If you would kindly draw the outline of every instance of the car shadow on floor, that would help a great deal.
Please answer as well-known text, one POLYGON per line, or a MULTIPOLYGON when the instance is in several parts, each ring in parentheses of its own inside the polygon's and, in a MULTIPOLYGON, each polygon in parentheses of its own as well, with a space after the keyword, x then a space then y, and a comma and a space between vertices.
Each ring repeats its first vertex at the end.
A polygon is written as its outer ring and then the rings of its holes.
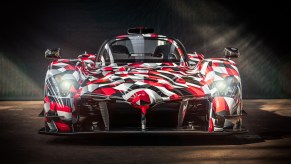
POLYGON ((123 135, 112 135, 88 137, 57 137, 52 140, 48 141, 49 144, 62 144, 91 145, 114 146, 185 146, 190 145, 188 146, 195 145, 235 145, 252 143, 257 142, 262 142, 265 140, 260 137, 248 137, 242 136, 244 137, 230 136, 209 136, 177 135, 166 136, 164 135, 141 135, 125 134, 123 135))

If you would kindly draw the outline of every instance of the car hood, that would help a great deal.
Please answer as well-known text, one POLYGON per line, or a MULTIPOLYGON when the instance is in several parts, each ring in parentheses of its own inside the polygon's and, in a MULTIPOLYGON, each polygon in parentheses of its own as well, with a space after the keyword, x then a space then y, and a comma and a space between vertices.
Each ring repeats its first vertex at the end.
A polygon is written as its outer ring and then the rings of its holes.
POLYGON ((203 77, 198 70, 194 70, 184 66, 156 64, 157 65, 137 64, 130 64, 123 66, 112 66, 104 67, 98 70, 92 71, 81 87, 81 95, 88 96, 98 97, 100 101, 103 98, 107 100, 111 100, 116 99, 130 103, 135 106, 143 106, 152 105, 160 102, 169 101, 180 100, 188 98, 205 97, 210 93, 208 88, 203 79, 203 77))

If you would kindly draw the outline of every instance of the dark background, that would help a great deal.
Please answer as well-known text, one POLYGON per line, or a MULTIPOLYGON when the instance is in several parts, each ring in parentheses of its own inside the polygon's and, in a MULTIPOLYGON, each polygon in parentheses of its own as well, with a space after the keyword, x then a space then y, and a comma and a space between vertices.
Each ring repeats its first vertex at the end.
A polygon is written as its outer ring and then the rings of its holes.
POLYGON ((290 2, 280 1, 259 2, 242 0, 223 1, 205 0, 159 0, 127 1, 116 0, 98 1, 89 0, 58 1, 54 0, 46 1, 33 2, 25 1, 21 2, 13 1, 0 5, 1 30, 0 35, 0 100, 19 100, 42 99, 43 92, 42 90, 47 66, 50 61, 44 58, 44 51, 48 48, 62 48, 63 58, 74 58, 85 51, 95 54, 103 41, 117 35, 126 33, 128 27, 145 26, 154 28, 157 33, 178 38, 185 46, 188 52, 196 51, 202 53, 207 57, 222 57, 223 48, 230 46, 239 48, 242 56, 236 60, 242 79, 244 98, 291 98, 290 75, 291 67, 290 42, 291 18, 290 14, 291 8, 290 2))

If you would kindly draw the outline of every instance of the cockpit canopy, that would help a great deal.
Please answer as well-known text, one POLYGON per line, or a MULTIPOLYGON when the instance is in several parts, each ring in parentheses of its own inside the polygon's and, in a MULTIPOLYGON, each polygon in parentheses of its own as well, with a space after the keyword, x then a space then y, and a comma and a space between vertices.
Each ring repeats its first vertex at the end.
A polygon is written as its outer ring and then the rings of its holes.
POLYGON ((164 37, 156 37, 146 36, 146 34, 142 34, 138 35, 126 35, 126 37, 118 38, 112 40, 105 43, 99 52, 97 61, 98 60, 106 65, 110 64, 115 63, 119 65, 121 64, 134 63, 158 63, 171 62, 180 65, 186 61, 186 54, 181 44, 175 40, 164 37))

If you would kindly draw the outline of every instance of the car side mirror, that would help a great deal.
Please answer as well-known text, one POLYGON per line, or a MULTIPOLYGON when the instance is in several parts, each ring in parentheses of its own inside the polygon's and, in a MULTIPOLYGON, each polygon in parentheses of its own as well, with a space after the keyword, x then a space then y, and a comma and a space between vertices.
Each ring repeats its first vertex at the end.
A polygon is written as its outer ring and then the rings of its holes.
POLYGON ((236 48, 230 47, 228 47, 224 49, 224 57, 229 59, 232 58, 238 58, 240 54, 238 49, 236 48))
POLYGON ((59 47, 58 49, 50 50, 52 49, 47 49, 45 52, 45 58, 53 59, 57 59, 61 58, 61 52, 59 47))

